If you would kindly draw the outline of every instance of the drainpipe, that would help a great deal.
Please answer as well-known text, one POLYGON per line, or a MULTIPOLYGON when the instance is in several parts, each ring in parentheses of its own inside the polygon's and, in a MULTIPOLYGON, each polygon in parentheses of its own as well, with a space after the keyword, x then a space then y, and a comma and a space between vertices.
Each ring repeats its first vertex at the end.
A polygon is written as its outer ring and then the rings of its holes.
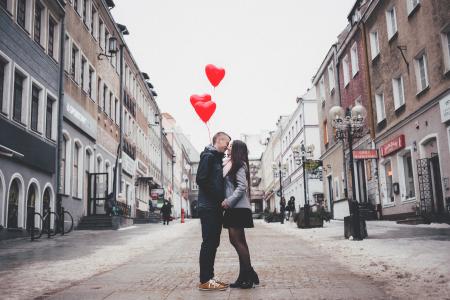
POLYGON ((60 31, 60 35, 59 68, 59 95, 57 130, 57 149, 55 158, 56 160, 56 198, 56 212, 59 213, 62 207, 62 200, 61 181, 61 159, 62 155, 61 150, 63 135, 62 131, 63 129, 64 99, 64 67, 65 63, 64 59, 65 55, 65 49, 64 45, 65 41, 65 11, 61 21, 60 31))
POLYGON ((123 110, 124 88, 124 71, 123 73, 124 65, 124 44, 121 44, 120 49, 120 104, 119 102, 120 109, 119 132, 119 145, 118 156, 117 154, 119 164, 118 165, 118 177, 119 193, 122 193, 122 169, 123 135, 123 110))

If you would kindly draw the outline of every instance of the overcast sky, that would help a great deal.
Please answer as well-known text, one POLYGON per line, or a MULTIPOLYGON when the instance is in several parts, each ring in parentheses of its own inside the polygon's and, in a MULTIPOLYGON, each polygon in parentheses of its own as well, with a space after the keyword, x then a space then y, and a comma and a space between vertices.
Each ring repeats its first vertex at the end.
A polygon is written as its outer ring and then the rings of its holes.
POLYGON ((208 141, 207 129, 190 105, 189 98, 192 94, 211 93, 218 109, 210 122, 212 131, 223 130, 231 134, 233 138, 239 138, 241 133, 256 133, 274 128, 278 116, 291 113, 295 108, 296 97, 302 95, 311 85, 311 80, 330 47, 347 23, 347 16, 355 0, 174 0, 116 0, 112 12, 117 22, 126 25, 131 34, 125 38, 141 70, 148 73, 158 95, 157 101, 162 111, 172 114, 185 134, 189 135, 194 145, 201 150, 208 141), (210 63, 226 68, 226 76, 214 93, 204 71, 204 66, 210 63))

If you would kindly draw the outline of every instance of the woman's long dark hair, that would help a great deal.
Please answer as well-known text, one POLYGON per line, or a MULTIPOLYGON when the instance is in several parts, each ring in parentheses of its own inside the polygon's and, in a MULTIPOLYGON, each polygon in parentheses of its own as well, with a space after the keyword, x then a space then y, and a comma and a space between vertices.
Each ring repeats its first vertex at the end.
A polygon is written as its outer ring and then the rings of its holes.
POLYGON ((246 166, 245 167, 246 176, 248 184, 248 193, 250 196, 250 178, 248 152, 247 145, 243 141, 239 140, 233 140, 232 145, 231 154, 231 158, 232 166, 228 174, 235 186, 237 183, 236 174, 242 166, 246 166))

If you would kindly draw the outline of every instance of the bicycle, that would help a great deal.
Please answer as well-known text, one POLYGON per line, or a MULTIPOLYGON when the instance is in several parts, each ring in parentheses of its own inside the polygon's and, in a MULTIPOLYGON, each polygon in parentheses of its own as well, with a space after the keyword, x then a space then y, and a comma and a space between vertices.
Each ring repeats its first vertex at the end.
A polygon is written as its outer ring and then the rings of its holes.
POLYGON ((35 212, 33 215, 33 223, 26 227, 30 235, 32 241, 41 238, 43 234, 47 234, 48 238, 55 236, 58 232, 62 235, 69 233, 73 230, 74 226, 73 219, 72 215, 62 207, 61 210, 63 214, 59 215, 55 212, 48 210, 43 216, 39 213, 35 212), (53 217, 53 228, 51 225, 53 217))
POLYGON ((74 225, 73 218, 69 211, 64 210, 63 206, 61 209, 62 213, 60 216, 59 221, 59 225, 61 230, 61 234, 64 235, 71 232, 73 229, 74 225))
POLYGON ((43 219, 41 214, 36 212, 34 212, 33 215, 32 222, 31 224, 27 224, 27 230, 31 237, 31 241, 38 239, 42 236, 43 232, 42 227, 43 229, 43 219), (36 225, 37 222, 37 227, 36 225))

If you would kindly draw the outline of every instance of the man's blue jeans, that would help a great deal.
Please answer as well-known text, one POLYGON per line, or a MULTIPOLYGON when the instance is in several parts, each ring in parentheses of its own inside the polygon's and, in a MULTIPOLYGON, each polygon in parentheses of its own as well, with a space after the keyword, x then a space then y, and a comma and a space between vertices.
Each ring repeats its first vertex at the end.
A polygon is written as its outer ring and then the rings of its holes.
POLYGON ((214 277, 214 263, 217 250, 220 243, 220 238, 222 227, 223 218, 223 214, 221 209, 199 209, 199 216, 201 221, 202 235, 203 240, 201 246, 199 261, 200 265, 200 282, 204 283, 208 281, 214 277))

